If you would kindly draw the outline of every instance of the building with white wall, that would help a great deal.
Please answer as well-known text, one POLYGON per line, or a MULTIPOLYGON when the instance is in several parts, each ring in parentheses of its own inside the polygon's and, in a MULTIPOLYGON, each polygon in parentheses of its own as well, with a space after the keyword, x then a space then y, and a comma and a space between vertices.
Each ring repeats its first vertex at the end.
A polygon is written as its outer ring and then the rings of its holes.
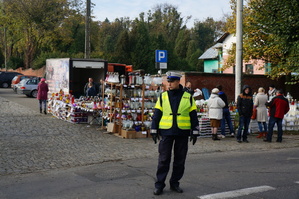
MULTIPOLYGON (((234 67, 226 68, 228 69, 223 69, 223 67, 230 56, 229 51, 234 48, 233 47, 236 43, 236 36, 232 34, 228 33, 225 33, 216 43, 216 44, 211 47, 204 52, 199 58, 200 59, 204 60, 204 72, 209 73, 220 73, 233 74, 234 72, 234 67)), ((261 60, 251 60, 247 62, 243 62, 243 70, 242 68, 243 73, 250 74, 260 74, 258 75, 264 74, 268 72, 269 64, 268 64, 261 60)))

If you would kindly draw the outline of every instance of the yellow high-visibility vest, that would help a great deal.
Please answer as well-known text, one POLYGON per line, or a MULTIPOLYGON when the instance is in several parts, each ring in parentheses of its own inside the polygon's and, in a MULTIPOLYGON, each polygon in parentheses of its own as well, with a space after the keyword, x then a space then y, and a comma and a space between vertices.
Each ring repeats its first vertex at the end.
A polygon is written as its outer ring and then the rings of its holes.
MULTIPOLYGON (((196 110, 196 107, 195 102, 193 98, 190 93, 186 92, 184 92, 184 93, 179 104, 178 111, 176 115, 177 121, 177 126, 181 129, 186 130, 191 129, 191 124, 190 117, 189 113, 194 110, 196 110)), ((172 126, 174 113, 173 115, 169 99, 168 94, 167 92, 163 92, 161 97, 159 97, 155 106, 155 108, 160 110, 161 112, 162 110, 162 117, 159 124, 159 128, 162 129, 170 129, 172 126), (162 104, 161 102, 162 99, 162 104)))

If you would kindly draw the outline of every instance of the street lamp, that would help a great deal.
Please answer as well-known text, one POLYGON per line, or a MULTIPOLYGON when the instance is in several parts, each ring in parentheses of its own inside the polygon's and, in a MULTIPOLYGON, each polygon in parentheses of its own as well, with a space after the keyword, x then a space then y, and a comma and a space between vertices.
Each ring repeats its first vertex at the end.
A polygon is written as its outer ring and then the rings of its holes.
POLYGON ((242 82, 241 81, 242 77, 243 59, 242 55, 243 49, 243 40, 242 35, 243 37, 242 19, 243 5, 243 0, 237 0, 237 13, 236 32, 236 57, 235 76, 235 99, 237 99, 237 96, 240 94, 241 90, 241 86, 242 82))

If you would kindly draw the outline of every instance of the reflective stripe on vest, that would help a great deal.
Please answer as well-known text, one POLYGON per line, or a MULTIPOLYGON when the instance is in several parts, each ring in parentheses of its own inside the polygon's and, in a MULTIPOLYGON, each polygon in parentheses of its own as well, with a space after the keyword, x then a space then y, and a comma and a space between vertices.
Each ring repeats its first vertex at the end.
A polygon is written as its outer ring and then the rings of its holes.
MULTIPOLYGON (((190 117, 189 113, 193 110, 196 110, 196 106, 193 97, 190 101, 191 96, 189 93, 185 92, 184 93, 181 99, 178 109, 178 113, 176 114, 177 120, 177 126, 181 129, 187 130, 191 128, 191 124, 190 117), (192 104, 189 103, 192 102, 192 104)), ((156 108, 162 111, 162 117, 159 124, 159 128, 162 129, 169 129, 172 127, 173 123, 173 115, 171 107, 169 100, 168 94, 167 92, 163 92, 161 97, 162 101, 162 107, 161 104, 160 99, 159 97, 155 107, 156 108)))

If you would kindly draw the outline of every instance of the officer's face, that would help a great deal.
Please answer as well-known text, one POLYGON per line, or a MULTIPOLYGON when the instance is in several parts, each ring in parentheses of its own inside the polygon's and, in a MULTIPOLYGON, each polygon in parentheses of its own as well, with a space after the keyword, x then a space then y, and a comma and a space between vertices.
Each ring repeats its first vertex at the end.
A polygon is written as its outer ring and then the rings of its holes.
POLYGON ((179 87, 180 81, 178 80, 174 80, 176 81, 168 82, 168 89, 171 90, 178 89, 179 87))

